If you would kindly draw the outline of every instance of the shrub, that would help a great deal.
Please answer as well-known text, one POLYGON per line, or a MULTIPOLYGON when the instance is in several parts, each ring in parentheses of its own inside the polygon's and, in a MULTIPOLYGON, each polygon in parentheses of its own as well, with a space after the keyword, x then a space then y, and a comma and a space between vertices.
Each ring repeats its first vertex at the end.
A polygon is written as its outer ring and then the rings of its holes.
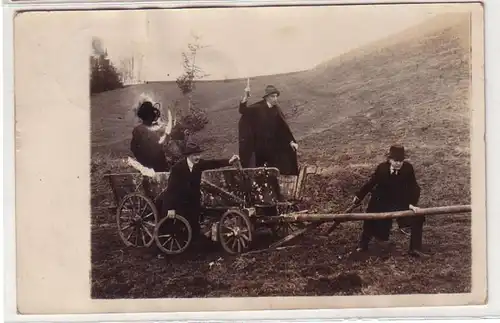
POLYGON ((90 90, 91 94, 112 90, 123 87, 122 77, 121 75, 108 57, 107 50, 104 49, 100 40, 94 37, 92 44, 93 48, 93 52, 90 58, 90 90))

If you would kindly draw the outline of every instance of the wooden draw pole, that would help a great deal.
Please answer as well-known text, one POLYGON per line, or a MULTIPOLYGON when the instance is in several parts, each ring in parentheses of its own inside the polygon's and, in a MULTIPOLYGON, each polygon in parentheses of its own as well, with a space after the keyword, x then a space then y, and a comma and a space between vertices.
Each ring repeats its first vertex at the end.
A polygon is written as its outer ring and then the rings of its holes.
MULTIPOLYGON (((327 235, 329 235, 340 225, 341 221, 337 220, 335 220, 333 225, 329 228, 326 234, 327 235)), ((360 203, 355 203, 351 205, 344 213, 349 213, 356 208, 362 204, 360 203)))
MULTIPOLYGON (((261 224, 271 224, 297 222, 314 222, 305 228, 296 231, 270 246, 271 249, 278 247, 291 240, 317 227, 326 222, 335 222, 333 228, 337 227, 341 222, 352 221, 374 220, 400 218, 401 217, 438 215, 462 213, 471 213, 471 205, 453 205, 455 206, 450 206, 427 208, 421 208, 416 212, 409 210, 393 212, 369 213, 347 213, 333 214, 329 213, 321 214, 315 214, 291 213, 278 216, 260 218, 256 221, 261 224)), ((334 230, 331 227, 330 232, 334 230)))

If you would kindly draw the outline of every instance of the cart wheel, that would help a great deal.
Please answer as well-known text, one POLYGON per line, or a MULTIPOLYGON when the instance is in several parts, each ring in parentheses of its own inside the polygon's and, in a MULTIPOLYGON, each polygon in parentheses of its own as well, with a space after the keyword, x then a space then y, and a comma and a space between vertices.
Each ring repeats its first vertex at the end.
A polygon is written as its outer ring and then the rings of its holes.
MULTIPOLYGON (((287 236, 295 231, 302 229, 306 226, 306 224, 301 222, 294 222, 296 223, 288 222, 282 222, 284 223, 279 223, 273 226, 272 228, 273 234, 279 238, 283 238, 287 236)), ((294 204, 290 205, 288 205, 283 208, 285 209, 280 210, 280 213, 298 212, 300 210, 298 206, 294 204)))
POLYGON ((217 226, 218 237, 221 244, 225 251, 231 254, 236 254, 241 253, 249 249, 252 239, 253 231, 251 222, 248 216, 239 210, 227 210, 222 216, 217 226))
POLYGON ((140 193, 131 193, 124 197, 117 209, 116 216, 119 236, 127 247, 150 247, 154 240, 154 231, 156 226, 158 214, 154 203, 147 197, 140 193))
POLYGON ((177 213, 176 215, 172 217, 168 216, 162 219, 155 228, 155 233, 154 235, 157 247, 163 252, 170 255, 182 254, 188 247, 192 240, 192 229, 187 219, 177 213))
POLYGON ((305 224, 297 222, 295 223, 286 222, 284 223, 280 223, 273 227, 273 232, 275 236, 279 238, 283 238, 298 230, 305 228, 305 224))

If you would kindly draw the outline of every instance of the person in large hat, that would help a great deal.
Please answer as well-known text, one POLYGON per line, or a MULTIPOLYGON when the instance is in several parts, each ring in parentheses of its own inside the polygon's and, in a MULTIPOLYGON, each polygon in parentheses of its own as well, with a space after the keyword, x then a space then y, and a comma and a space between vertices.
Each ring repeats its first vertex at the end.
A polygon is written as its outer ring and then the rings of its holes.
MULTIPOLYGON (((405 160, 406 156, 404 147, 400 145, 392 145, 389 150, 386 161, 379 164, 370 178, 361 188, 356 194, 353 203, 360 203, 369 192, 371 196, 366 212, 371 213, 401 211, 411 209, 415 211, 419 209, 416 206, 420 197, 420 187, 416 179, 414 169, 411 163, 405 160)), ((375 238, 381 241, 388 241, 393 221, 391 219, 364 220, 358 251, 367 251, 370 239, 375 238)), ((406 221, 406 224, 411 227, 411 235, 409 247, 410 254, 415 255, 424 255, 421 251, 422 229, 424 219, 423 216, 414 216, 406 221)))
POLYGON ((137 112, 137 117, 141 120, 140 124, 134 127, 130 144, 131 151, 134 157, 142 166, 152 169, 156 172, 167 172, 170 168, 182 155, 181 150, 185 139, 184 134, 179 134, 179 129, 174 125, 170 110, 167 123, 161 122, 160 103, 154 103, 150 100, 143 100, 139 105, 137 112))
POLYGON ((298 145, 281 109, 278 104, 278 99, 280 92, 274 85, 268 85, 265 89, 262 99, 247 107, 247 102, 250 95, 250 90, 248 86, 245 90, 245 94, 239 105, 239 111, 241 115, 239 122, 239 152, 242 166, 246 168, 251 167, 261 167, 266 166, 279 168, 280 174, 287 175, 298 175, 298 168, 297 153, 298 145))
POLYGON ((160 195, 158 199, 160 205, 157 205, 163 214, 180 214, 188 220, 192 228, 194 240, 199 237, 200 229, 201 201, 201 193, 200 189, 202 172, 206 170, 220 168, 229 166, 240 158, 235 154, 229 159, 219 159, 207 160, 201 158, 202 148, 192 141, 189 141, 183 151, 184 157, 173 166, 170 172, 167 188, 160 195))

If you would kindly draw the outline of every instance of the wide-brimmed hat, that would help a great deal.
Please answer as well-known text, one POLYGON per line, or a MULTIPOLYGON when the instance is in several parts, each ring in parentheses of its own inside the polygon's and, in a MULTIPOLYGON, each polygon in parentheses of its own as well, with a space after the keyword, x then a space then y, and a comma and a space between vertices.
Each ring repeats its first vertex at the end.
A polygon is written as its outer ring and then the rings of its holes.
POLYGON ((275 94, 280 95, 280 92, 275 86, 271 85, 267 85, 265 89, 265 94, 263 95, 263 99, 264 98, 270 95, 275 94))
POLYGON ((190 141, 191 142, 188 142, 183 150, 183 155, 187 156, 190 155, 199 153, 203 152, 203 149, 198 145, 194 142, 190 141))
POLYGON ((142 120, 154 120, 160 117, 159 103, 154 104, 150 101, 145 101, 140 104, 140 105, 137 110, 137 116, 142 120))
POLYGON ((397 161, 402 161, 406 158, 406 154, 405 149, 402 145, 392 145, 389 150, 388 157, 397 161))

